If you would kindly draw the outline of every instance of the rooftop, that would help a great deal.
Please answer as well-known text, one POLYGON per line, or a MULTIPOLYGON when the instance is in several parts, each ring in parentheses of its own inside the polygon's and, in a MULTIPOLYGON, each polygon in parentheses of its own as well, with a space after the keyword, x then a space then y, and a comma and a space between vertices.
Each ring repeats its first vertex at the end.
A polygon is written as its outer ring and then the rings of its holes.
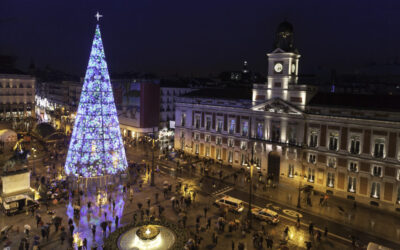
POLYGON ((392 111, 399 112, 400 108, 399 96, 393 95, 367 95, 359 94, 337 93, 324 93, 320 92, 315 95, 310 101, 308 105, 311 106, 339 107, 348 108, 354 108, 370 110, 379 110, 392 111))
POLYGON ((183 97, 196 97, 201 98, 222 99, 230 99, 251 100, 252 96, 252 90, 249 88, 223 88, 225 89, 219 88, 205 88, 203 89, 202 89, 185 94, 183 97))

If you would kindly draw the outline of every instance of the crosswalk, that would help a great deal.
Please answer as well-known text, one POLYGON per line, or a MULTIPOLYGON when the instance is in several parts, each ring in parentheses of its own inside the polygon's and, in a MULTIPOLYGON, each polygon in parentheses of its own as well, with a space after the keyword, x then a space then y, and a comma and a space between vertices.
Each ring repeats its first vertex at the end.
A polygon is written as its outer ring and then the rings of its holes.
POLYGON ((233 188, 228 186, 225 187, 216 191, 211 194, 212 196, 216 197, 228 192, 232 190, 233 190, 233 188))

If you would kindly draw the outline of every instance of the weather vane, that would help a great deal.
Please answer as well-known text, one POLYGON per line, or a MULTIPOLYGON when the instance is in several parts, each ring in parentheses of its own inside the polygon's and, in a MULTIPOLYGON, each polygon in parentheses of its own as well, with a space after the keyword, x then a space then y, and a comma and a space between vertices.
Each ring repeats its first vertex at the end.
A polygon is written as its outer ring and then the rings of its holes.
POLYGON ((98 22, 100 18, 104 16, 102 14, 101 16, 97 10, 97 12, 95 16, 97 20, 98 22))

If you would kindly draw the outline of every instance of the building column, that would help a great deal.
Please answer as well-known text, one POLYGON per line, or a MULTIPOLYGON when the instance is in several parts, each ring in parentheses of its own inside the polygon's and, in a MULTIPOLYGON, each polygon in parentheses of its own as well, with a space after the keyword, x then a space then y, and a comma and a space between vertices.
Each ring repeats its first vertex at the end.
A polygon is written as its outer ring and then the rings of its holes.
POLYGON ((287 139, 287 119, 285 118, 281 118, 280 127, 281 127, 280 132, 281 132, 280 137, 280 139, 282 143, 286 143, 287 139))

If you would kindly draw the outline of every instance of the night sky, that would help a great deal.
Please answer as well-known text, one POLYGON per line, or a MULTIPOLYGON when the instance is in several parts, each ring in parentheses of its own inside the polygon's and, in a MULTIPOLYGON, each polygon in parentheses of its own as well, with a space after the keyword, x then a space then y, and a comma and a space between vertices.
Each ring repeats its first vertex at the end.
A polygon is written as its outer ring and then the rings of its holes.
POLYGON ((265 74, 267 62, 265 54, 272 50, 273 38, 277 25, 286 18, 294 27, 295 44, 302 55, 300 69, 301 73, 313 73, 317 67, 335 68, 342 71, 350 70, 370 62, 384 63, 390 60, 395 60, 400 54, 400 1, 338 0, 332 1, 310 0, 305 1, 231 0, 204 0, 200 1, 180 0, 98 0, 94 1, 82 0, 29 0, 0 0, 0 54, 14 55, 18 57, 18 67, 26 70, 32 58, 38 67, 49 65, 53 68, 83 76, 86 68, 96 23, 94 16, 98 9, 104 16, 100 21, 106 56, 110 71, 118 72, 129 71, 152 72, 160 75, 183 74, 206 75, 226 70, 239 70, 243 60, 249 61, 249 68, 265 74))

